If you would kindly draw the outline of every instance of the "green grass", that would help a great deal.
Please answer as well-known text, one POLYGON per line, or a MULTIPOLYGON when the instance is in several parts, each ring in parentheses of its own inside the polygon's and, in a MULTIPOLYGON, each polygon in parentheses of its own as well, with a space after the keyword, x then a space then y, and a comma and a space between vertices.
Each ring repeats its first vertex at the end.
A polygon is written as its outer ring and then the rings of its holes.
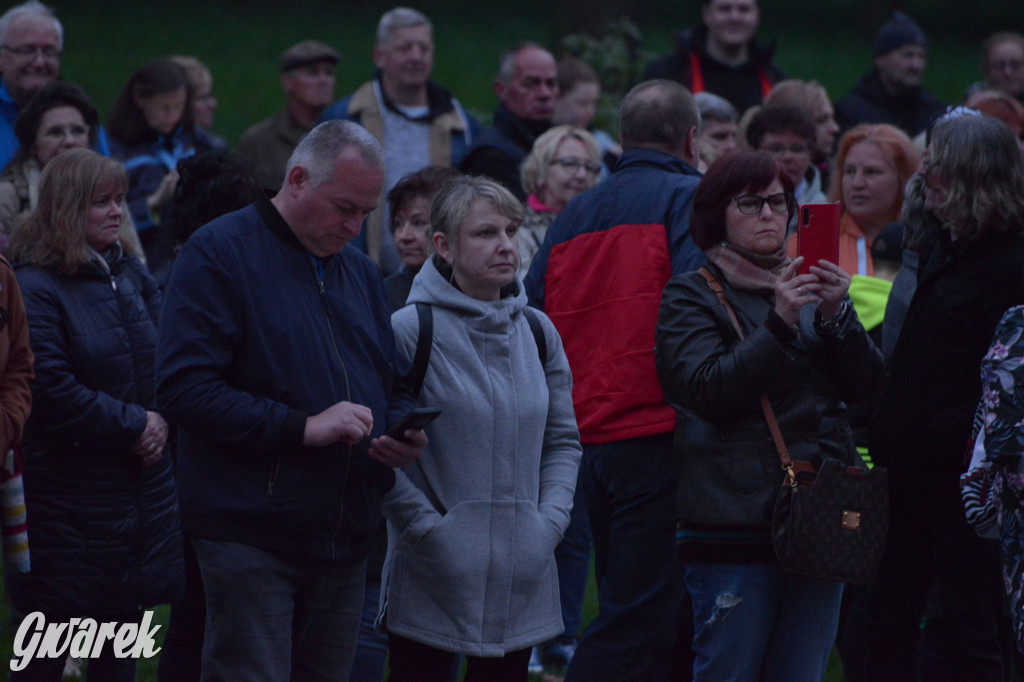
MULTIPOLYGON (((260 2, 183 0, 159 3, 116 0, 55 0, 67 32, 62 77, 83 85, 105 117, 123 83, 133 71, 152 58, 171 53, 196 55, 210 66, 215 79, 215 93, 220 103, 215 130, 233 144, 248 126, 278 111, 285 101, 278 82, 277 58, 287 46, 310 37, 334 45, 342 55, 337 82, 337 96, 349 93, 372 75, 371 51, 375 26, 380 14, 394 4, 304 0, 260 2)), ((585 2, 569 0, 553 3, 529 0, 511 5, 485 1, 471 5, 453 0, 433 0, 417 5, 433 18, 437 46, 435 79, 453 90, 467 108, 489 115, 495 103, 491 88, 497 57, 504 48, 529 38, 556 48, 559 36, 581 30, 588 18, 585 2), (554 17, 571 17, 568 23, 553 25, 554 17), (551 10, 558 6, 580 8, 574 12, 551 10)), ((870 51, 877 23, 866 24, 862 1, 832 0, 826 5, 797 0, 767 2, 760 38, 777 43, 776 61, 790 77, 819 79, 834 99, 841 97, 871 65, 870 51)), ((999 0, 987 0, 961 5, 946 0, 906 2, 932 41, 925 85, 945 101, 958 101, 967 85, 979 78, 977 49, 984 34, 1024 23, 1024 8, 999 0)), ((669 49, 671 34, 696 22, 698 1, 653 0, 633 7, 645 37, 643 48, 657 55, 669 49)))

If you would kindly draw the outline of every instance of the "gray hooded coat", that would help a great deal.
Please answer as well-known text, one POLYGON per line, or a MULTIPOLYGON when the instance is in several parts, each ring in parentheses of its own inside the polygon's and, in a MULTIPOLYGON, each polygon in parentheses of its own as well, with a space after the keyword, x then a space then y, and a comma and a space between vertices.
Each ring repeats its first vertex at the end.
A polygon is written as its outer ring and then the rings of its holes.
MULTIPOLYGON (((466 296, 443 278, 429 258, 414 281, 408 303, 425 302, 433 306, 433 347, 418 404, 440 408, 443 414, 425 430, 430 441, 419 461, 396 473, 396 484, 383 500, 388 523, 389 547, 383 577, 381 616, 390 632, 444 650, 476 656, 500 656, 544 641, 563 632, 554 550, 568 524, 581 450, 571 397, 571 374, 560 338, 550 320, 539 311, 547 346, 547 361, 542 369, 536 343, 522 311, 527 300, 517 279, 518 293, 491 303, 466 296)), ((392 318, 399 354, 412 359, 419 336, 415 305, 397 311, 392 318)))

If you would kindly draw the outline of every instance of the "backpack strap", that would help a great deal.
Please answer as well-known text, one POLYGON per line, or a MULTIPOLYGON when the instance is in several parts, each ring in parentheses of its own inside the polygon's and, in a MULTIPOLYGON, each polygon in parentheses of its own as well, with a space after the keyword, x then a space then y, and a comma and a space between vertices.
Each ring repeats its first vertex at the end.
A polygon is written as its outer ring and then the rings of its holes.
MULTIPOLYGON (((418 398, 421 391, 428 365, 431 352, 433 319, 431 305, 417 301, 416 306, 419 325, 417 344, 411 373, 413 397, 418 398)), ((534 311, 527 307, 523 311, 538 348, 538 354, 542 367, 546 365, 547 351, 546 340, 540 320, 534 311)))
POLYGON ((540 320, 531 308, 525 307, 523 311, 535 340, 538 350, 539 357, 542 367, 546 366, 547 354, 546 340, 540 320))
POLYGON ((432 343, 432 330, 433 322, 431 305, 417 301, 416 306, 419 326, 417 343, 411 375, 413 384, 412 388, 413 396, 418 398, 421 391, 430 358, 432 343))

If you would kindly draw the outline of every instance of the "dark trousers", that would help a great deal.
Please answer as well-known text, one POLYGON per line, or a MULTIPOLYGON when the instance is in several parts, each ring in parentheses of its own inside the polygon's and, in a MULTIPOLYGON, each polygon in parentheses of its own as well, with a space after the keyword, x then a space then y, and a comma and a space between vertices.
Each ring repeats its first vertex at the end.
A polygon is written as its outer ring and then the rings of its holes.
POLYGON ((673 646, 685 591, 682 566, 676 562, 675 533, 675 495, 678 470, 672 451, 672 433, 584 447, 580 478, 582 483, 593 536, 600 612, 586 630, 566 675, 566 682, 590 682, 596 680, 669 680, 672 666, 673 646))
POLYGON ((240 543, 192 538, 201 571, 207 604, 207 613, 202 664, 202 681, 209 682, 228 680, 347 680, 354 655, 365 582, 365 560, 348 563, 322 560, 270 551, 240 543))
POLYGON ((185 564, 185 592, 182 598, 171 606, 170 617, 158 665, 158 682, 196 682, 201 677, 201 666, 206 614, 206 605, 200 570, 193 546, 187 539, 184 544, 185 564))
POLYGON ((878 574, 868 596, 863 678, 866 682, 911 681, 919 679, 921 623, 930 590, 935 581, 942 610, 941 638, 953 677, 961 681, 1003 682, 1003 654, 999 639, 999 623, 1003 613, 1005 597, 1002 582, 997 541, 981 539, 967 523, 958 497, 943 505, 933 500, 926 510, 894 492, 890 502, 890 526, 888 540, 878 574))
MULTIPOLYGON (((387 682, 448 682, 452 677, 452 669, 459 658, 459 654, 445 651, 393 634, 389 634, 390 658, 390 675, 387 682)), ((482 657, 466 656, 467 672, 463 682, 528 682, 528 667, 531 647, 517 651, 509 652, 503 657, 482 657)))

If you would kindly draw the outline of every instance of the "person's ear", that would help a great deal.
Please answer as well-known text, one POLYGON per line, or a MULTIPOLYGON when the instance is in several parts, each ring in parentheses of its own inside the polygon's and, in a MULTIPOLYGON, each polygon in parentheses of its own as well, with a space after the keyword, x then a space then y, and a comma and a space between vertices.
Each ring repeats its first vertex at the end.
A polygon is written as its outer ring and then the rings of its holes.
POLYGON ((309 173, 302 165, 294 165, 288 173, 286 179, 286 184, 289 190, 293 192, 297 191, 305 186, 309 181, 309 173))
POLYGON ((445 235, 440 232, 435 232, 433 236, 433 243, 434 249, 442 259, 451 264, 452 260, 452 253, 451 246, 445 235))

